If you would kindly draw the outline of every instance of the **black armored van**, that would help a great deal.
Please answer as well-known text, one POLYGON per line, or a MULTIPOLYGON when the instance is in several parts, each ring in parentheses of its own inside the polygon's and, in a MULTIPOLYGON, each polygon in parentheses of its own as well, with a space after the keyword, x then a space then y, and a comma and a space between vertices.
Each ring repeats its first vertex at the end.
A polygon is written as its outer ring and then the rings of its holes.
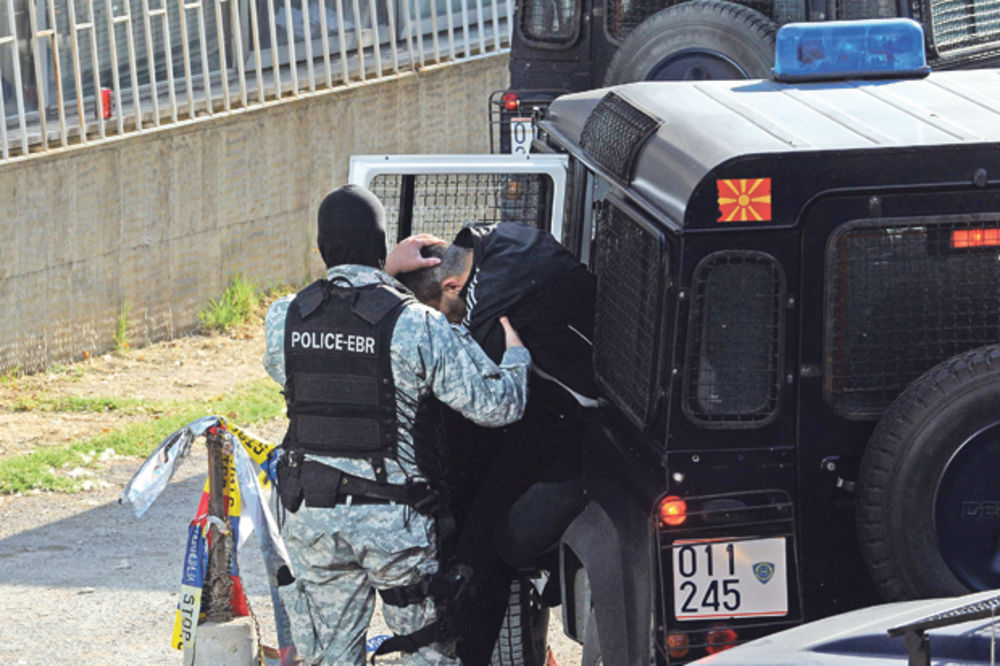
POLYGON ((511 40, 510 88, 495 92, 489 100, 491 148, 500 152, 527 152, 530 141, 529 120, 535 108, 544 109, 556 95, 642 80, 754 79, 768 76, 773 60, 776 30, 790 22, 901 18, 917 20, 924 26, 929 63, 936 69, 1000 66, 1000 5, 992 1, 938 0, 521 0, 516 3, 511 40))
POLYGON ((390 202, 399 237, 440 224, 457 226, 491 209, 548 228, 589 265, 598 282, 593 361, 604 401, 601 418, 585 442, 586 505, 557 544, 564 630, 584 644, 584 663, 616 666, 686 662, 794 624, 885 600, 951 595, 1000 585, 1000 70, 908 74, 907 78, 782 83, 775 80, 635 83, 557 98, 538 125, 537 154, 488 168, 462 156, 440 157, 429 167, 381 156, 351 173, 390 202), (449 216, 444 210, 473 199, 477 202, 449 216))

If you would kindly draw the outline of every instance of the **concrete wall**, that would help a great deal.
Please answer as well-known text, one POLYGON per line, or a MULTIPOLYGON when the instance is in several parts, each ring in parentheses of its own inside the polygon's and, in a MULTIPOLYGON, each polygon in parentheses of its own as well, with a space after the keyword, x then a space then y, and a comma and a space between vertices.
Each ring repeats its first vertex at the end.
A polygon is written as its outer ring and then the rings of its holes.
POLYGON ((233 115, 128 137, 97 146, 83 146, 0 166, 0 303, 4 304, 0 328, 0 374, 14 368, 30 370, 110 349, 123 303, 130 307, 129 334, 136 345, 189 331, 198 323, 196 313, 222 292, 236 271, 265 284, 280 282, 298 284, 323 272, 313 241, 315 212, 325 194, 346 181, 349 155, 359 153, 487 152, 486 100, 490 92, 507 85, 507 56, 496 56, 459 64, 438 66, 390 80, 360 84, 233 115))

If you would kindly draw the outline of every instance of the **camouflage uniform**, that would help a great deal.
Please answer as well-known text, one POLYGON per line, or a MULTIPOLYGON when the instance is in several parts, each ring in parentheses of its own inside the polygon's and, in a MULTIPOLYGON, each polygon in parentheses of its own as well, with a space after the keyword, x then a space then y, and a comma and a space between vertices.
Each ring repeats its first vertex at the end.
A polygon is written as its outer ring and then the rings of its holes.
MULTIPOLYGON (((331 508, 310 508, 304 505, 288 517, 283 530, 297 583, 282 589, 282 598, 290 613, 295 646, 307 663, 364 664, 366 630, 374 607, 374 589, 387 589, 414 584, 438 569, 434 521, 404 505, 352 505, 348 502, 331 508)), ((398 425, 398 458, 385 460, 389 484, 425 480, 416 464, 412 432, 419 400, 432 395, 477 423, 488 426, 502 426, 520 419, 526 402, 526 384, 531 355, 521 346, 507 351, 499 368, 489 360, 464 329, 452 327, 440 313, 418 304, 406 305, 394 326, 390 350, 398 425)), ((272 303, 266 317, 266 371, 280 384, 285 385, 284 342, 285 317, 293 295, 272 303)), ((436 620, 433 600, 402 607, 383 606, 387 624, 397 635, 410 633, 436 620)), ((355 287, 381 282, 402 290, 398 282, 379 270, 351 264, 328 269, 327 279, 345 278, 355 287)), ((437 644, 422 648, 407 659, 408 664, 458 664, 452 645, 437 644)), ((375 481, 375 471, 367 460, 306 456, 351 475, 375 481)))

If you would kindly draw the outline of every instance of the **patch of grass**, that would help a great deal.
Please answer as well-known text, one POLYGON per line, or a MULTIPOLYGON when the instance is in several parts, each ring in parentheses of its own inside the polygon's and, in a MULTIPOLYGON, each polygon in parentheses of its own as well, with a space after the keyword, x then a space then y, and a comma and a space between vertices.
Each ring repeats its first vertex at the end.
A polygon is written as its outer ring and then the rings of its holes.
POLYGON ((248 322, 257 312, 260 306, 259 286, 255 281, 247 279, 237 272, 233 277, 231 282, 219 300, 210 299, 210 305, 198 313, 199 319, 205 328, 216 331, 224 331, 232 327, 248 322))
POLYGON ((125 415, 150 414, 163 412, 168 409, 168 405, 163 402, 126 398, 64 396, 54 398, 33 396, 19 399, 12 404, 12 411, 69 412, 89 412, 96 413, 115 412, 125 415))
MULTIPOLYGON (((66 476, 65 471, 74 467, 92 468, 97 465, 99 455, 109 448, 118 455, 145 457, 170 433, 205 415, 222 415, 237 425, 251 425, 281 415, 284 404, 278 385, 269 379, 260 379, 243 385, 229 394, 221 395, 206 401, 181 401, 169 404, 163 413, 147 421, 132 424, 108 433, 60 446, 39 449, 32 453, 0 458, 0 494, 40 490, 68 492, 78 490, 85 480, 66 476)), ((103 400, 99 398, 75 400, 103 400)))
POLYGON ((282 283, 272 283, 262 290, 261 295, 262 304, 269 305, 275 300, 286 295, 298 292, 307 285, 303 284, 298 287, 282 283))
POLYGON ((14 366, 3 373, 0 377, 0 384, 11 384, 24 375, 21 366, 14 366))
POLYGON ((131 305, 127 302, 123 302, 121 307, 119 316, 116 323, 116 330, 113 337, 114 349, 116 352, 120 353, 128 349, 130 344, 129 337, 129 318, 131 311, 131 305))

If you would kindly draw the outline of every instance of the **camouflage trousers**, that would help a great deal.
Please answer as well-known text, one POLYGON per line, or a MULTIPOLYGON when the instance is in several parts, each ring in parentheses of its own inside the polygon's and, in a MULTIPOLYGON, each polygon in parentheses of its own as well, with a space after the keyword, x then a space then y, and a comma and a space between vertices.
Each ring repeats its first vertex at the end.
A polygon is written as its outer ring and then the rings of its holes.
MULTIPOLYGON (((308 664, 364 665, 366 634, 375 605, 375 591, 414 584, 438 569, 434 521, 403 505, 340 505, 330 508, 310 508, 304 505, 296 513, 288 515, 282 531, 296 579, 293 584, 280 588, 281 598, 290 616, 293 639, 299 656, 308 664)), ((383 614, 390 629, 397 634, 408 634, 436 620, 434 602, 429 599, 402 608, 383 604, 383 614)), ((459 666, 452 644, 432 644, 407 657, 406 664, 416 666, 459 666)))

